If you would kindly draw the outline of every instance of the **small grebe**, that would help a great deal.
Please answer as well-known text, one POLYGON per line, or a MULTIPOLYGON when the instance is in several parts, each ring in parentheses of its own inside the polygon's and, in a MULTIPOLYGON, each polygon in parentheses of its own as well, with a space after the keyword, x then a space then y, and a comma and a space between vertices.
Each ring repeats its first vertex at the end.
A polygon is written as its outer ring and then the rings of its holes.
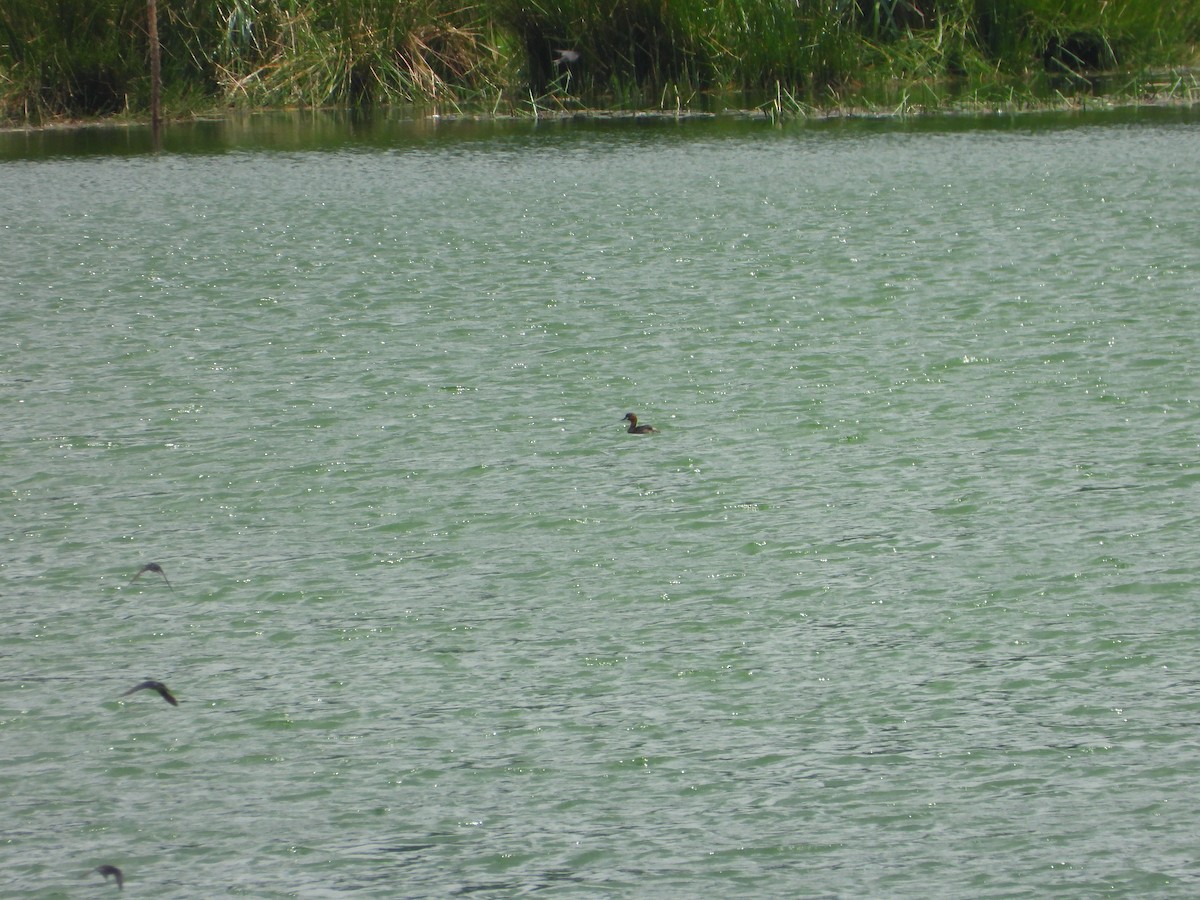
POLYGON ((639 434, 658 433, 657 429, 650 425, 638 425, 638 421, 637 416, 631 412, 626 414, 623 420, 630 423, 626 433, 639 434))

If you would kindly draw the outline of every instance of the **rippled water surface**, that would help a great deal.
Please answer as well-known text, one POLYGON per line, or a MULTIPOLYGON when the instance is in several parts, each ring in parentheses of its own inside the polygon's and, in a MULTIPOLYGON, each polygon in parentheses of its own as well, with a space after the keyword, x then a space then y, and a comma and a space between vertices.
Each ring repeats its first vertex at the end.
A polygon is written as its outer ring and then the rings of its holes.
POLYGON ((223 137, 216 124, 143 154, 137 133, 0 137, 0 458, 4 475, 0 653, 0 895, 70 897, 108 893, 93 866, 121 866, 128 894, 158 897, 480 896, 735 897, 1193 896, 1200 889, 1195 788, 1200 756, 1198 365, 1200 354, 1200 126, 1189 115, 775 127, 759 122, 414 125, 365 136, 300 120, 223 137), (126 690, 146 678, 165 681, 180 705, 126 690), (643 438, 622 431, 628 410, 661 430, 643 438))

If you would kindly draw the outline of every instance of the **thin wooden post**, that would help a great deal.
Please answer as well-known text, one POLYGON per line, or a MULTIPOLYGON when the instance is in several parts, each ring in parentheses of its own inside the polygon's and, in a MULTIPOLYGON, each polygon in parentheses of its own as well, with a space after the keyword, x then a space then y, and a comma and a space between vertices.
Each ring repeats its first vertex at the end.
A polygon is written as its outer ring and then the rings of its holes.
POLYGON ((156 144, 160 133, 161 123, 161 58, 157 24, 157 0, 148 0, 148 28, 150 56, 151 96, 150 100, 152 133, 156 144))

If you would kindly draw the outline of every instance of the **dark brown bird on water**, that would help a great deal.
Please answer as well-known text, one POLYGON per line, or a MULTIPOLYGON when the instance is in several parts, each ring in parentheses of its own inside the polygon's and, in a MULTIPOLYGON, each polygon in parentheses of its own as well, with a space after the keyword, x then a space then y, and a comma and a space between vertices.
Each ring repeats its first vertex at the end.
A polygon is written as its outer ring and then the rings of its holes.
POLYGON ((122 696, 127 696, 141 690, 147 689, 156 691, 164 700, 174 706, 178 706, 178 701, 164 684, 158 681, 150 680, 142 682, 125 692, 122 696))
POLYGON ((143 566, 135 576, 131 579, 130 584, 138 580, 142 574, 149 572, 158 574, 163 577, 164 581, 173 593, 173 589, 164 571, 160 565, 152 562, 143 566))
POLYGON ((94 871, 102 875, 107 883, 109 876, 113 876, 119 889, 123 890, 123 873, 118 867, 108 864, 97 867, 94 871))
POLYGON ((626 414, 623 420, 630 423, 626 433, 633 434, 641 434, 658 433, 657 429, 650 425, 639 425, 637 416, 631 412, 626 414))

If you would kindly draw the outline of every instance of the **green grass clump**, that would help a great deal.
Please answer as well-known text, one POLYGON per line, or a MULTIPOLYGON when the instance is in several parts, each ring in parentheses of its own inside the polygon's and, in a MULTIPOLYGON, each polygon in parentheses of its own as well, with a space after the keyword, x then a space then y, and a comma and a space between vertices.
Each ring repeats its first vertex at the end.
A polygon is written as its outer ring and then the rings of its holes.
POLYGON ((137 29, 127 4, 114 0, 65 0, 50 9, 47 4, 23 0, 7 0, 0 10, 0 107, 5 115, 34 120, 82 107, 98 114, 112 114, 127 108, 130 96, 137 93, 137 75, 141 68, 134 45, 127 37, 137 29))
POLYGON ((223 10, 219 40, 209 53, 215 76, 226 103, 248 105, 320 105, 350 103, 384 103, 449 100, 493 87, 496 56, 483 38, 488 23, 471 8, 435 0, 407 4, 393 0, 336 0, 320 4, 283 0, 255 3, 250 0, 231 0, 223 10))

